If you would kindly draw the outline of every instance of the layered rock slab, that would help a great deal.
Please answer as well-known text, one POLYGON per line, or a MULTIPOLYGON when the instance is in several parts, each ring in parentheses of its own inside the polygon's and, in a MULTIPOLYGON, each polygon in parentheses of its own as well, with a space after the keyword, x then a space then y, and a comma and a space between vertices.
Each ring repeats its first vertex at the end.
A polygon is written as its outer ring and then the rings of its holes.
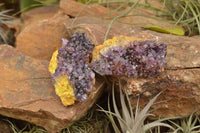
POLYGON ((47 19, 52 18, 59 10, 59 8, 57 7, 46 6, 42 6, 42 7, 35 8, 27 12, 21 14, 21 16, 20 16, 23 21, 25 25, 29 25, 31 23, 47 19))
POLYGON ((16 38, 16 48, 22 52, 22 53, 35 58, 45 60, 50 60, 52 53, 56 50, 61 46, 61 38, 65 37, 66 35, 66 31, 64 23, 68 20, 68 16, 62 13, 63 12, 58 12, 54 17, 46 19, 40 18, 39 14, 36 22, 36 20, 28 25, 27 24, 21 32, 20 32, 16 38))
POLYGON ((199 38, 193 37, 178 36, 172 35, 162 34, 150 31, 143 31, 138 34, 136 33, 132 33, 133 36, 144 36, 149 39, 151 38, 160 42, 165 42, 168 44, 167 48, 167 52, 166 59, 167 63, 165 67, 165 71, 161 74, 154 77, 145 79, 146 78, 141 78, 137 79, 133 78, 125 79, 124 86, 127 89, 133 108, 135 108, 139 95, 140 97, 140 104, 143 108, 148 102, 151 99, 159 92, 164 91, 158 98, 159 103, 153 106, 152 109, 157 109, 153 112, 157 117, 176 117, 174 116, 188 117, 191 113, 195 112, 200 115, 200 107, 199 105, 200 101, 199 96, 200 98, 200 51, 199 38))
MULTIPOLYGON (((153 112, 157 117, 176 117, 174 116, 188 117, 192 112, 197 111, 196 113, 200 114, 199 110, 200 110, 199 102, 200 86, 200 45, 198 44, 199 40, 198 38, 194 37, 177 36, 173 35, 163 34, 151 31, 145 31, 140 29, 136 27, 130 27, 121 28, 120 32, 128 35, 140 38, 153 40, 157 42, 167 43, 167 52, 166 59, 167 63, 165 69, 162 73, 150 78, 122 78, 125 82, 124 88, 127 88, 133 108, 134 108, 140 94, 140 101, 141 107, 144 107, 148 102, 151 99, 158 93, 164 90, 166 90, 159 96, 158 101, 165 101, 151 107, 154 109, 159 108, 153 112), (134 30, 134 32, 131 31, 134 30)), ((102 40, 104 34, 94 34, 90 35, 96 40, 102 40)), ((116 36, 120 33, 114 30, 117 27, 113 25, 113 30, 110 31, 112 36, 116 36)), ((89 29, 94 29, 97 31, 103 31, 99 26, 95 27, 89 29)), ((78 28, 79 30, 82 28, 78 26, 78 28)), ((98 41, 96 42, 102 42, 98 41)))
POLYGON ((49 133, 57 132, 66 127, 72 124, 73 122, 78 120, 86 114, 88 110, 93 104, 96 100, 100 94, 102 89, 104 86, 104 82, 101 78, 97 77, 95 86, 89 95, 88 99, 84 102, 78 102, 74 105, 66 108, 62 104, 59 98, 56 96, 48 70, 48 61, 44 61, 31 58, 22 54, 15 49, 11 47, 3 44, 0 48, 0 80, 0 113, 1 115, 27 121, 43 127, 48 130, 49 133))
MULTIPOLYGON (((164 112, 160 112, 157 109, 154 113, 158 116, 166 117, 171 116, 176 116, 178 115, 186 117, 195 109, 198 109, 198 100, 194 100, 189 98, 184 98, 185 93, 192 94, 191 97, 195 97, 195 99, 198 99, 199 95, 195 95, 199 93, 199 73, 198 73, 200 65, 200 54, 199 50, 200 45, 198 44, 199 40, 198 37, 190 37, 170 35, 158 33, 151 31, 146 31, 142 30, 138 27, 134 26, 125 26, 125 28, 116 24, 112 26, 112 28, 121 29, 117 31, 110 31, 117 34, 114 35, 120 34, 142 38, 145 38, 158 41, 167 43, 168 45, 166 60, 167 60, 167 65, 164 73, 156 77, 148 79, 131 79, 127 80, 127 85, 131 86, 130 88, 130 92, 133 108, 137 98, 135 90, 139 91, 141 95, 141 105, 145 105, 156 93, 149 93, 146 88, 148 88, 154 92, 157 92, 157 90, 169 90, 168 94, 166 91, 159 97, 163 97, 157 101, 171 99, 167 104, 167 109, 163 106, 167 103, 164 103, 154 107, 162 107, 164 112), (186 84, 191 87, 193 91, 185 91, 182 89, 186 84), (184 104, 189 106, 192 101, 193 105, 184 112, 179 111, 184 109, 184 104), (168 88, 157 85, 164 82, 168 84, 168 88), (176 101, 179 101, 181 108, 174 108, 176 101), (170 80, 163 80, 167 77, 170 77, 170 80), (182 86, 178 83, 175 87, 175 82, 179 82, 182 86), (181 97, 177 100, 174 96, 181 97), (177 88, 175 89, 169 89, 171 88, 177 88), (165 97, 162 95, 168 95, 165 97), (188 73, 184 75, 183 73, 188 73), (178 94, 183 93, 180 95, 178 94)), ((61 27, 56 27, 63 30, 63 32, 55 35, 60 35, 52 45, 52 41, 44 38, 42 36, 34 43, 31 38, 32 30, 35 30, 34 34, 38 36, 43 35, 39 33, 43 30, 37 33, 37 28, 39 29, 45 25, 42 24, 36 28, 32 28, 32 29, 27 31, 22 31, 21 35, 19 35, 17 39, 18 43, 17 49, 30 56, 35 58, 49 60, 52 54, 60 45, 60 39, 66 36, 66 27, 70 28, 78 24, 90 24, 84 27, 89 27, 89 30, 94 33, 93 35, 97 42, 102 43, 107 27, 108 23, 100 19, 93 18, 89 17, 85 17, 81 18, 69 19, 60 21, 61 27), (45 44, 49 44, 48 46, 42 45, 45 40, 45 44), (27 43, 22 39, 28 39, 27 43), (97 26, 91 25, 91 24, 95 24, 97 26), (21 38, 20 42, 18 39, 21 38), (31 48, 34 47, 34 49, 31 48), (26 50, 23 49, 26 48, 26 50)), ((59 14, 59 13, 53 18, 57 17, 59 19, 49 19, 48 23, 55 22, 61 20, 63 13, 59 14)), ((49 32, 53 38, 54 36, 53 30, 49 32)), ((114 33, 110 36, 113 37, 114 33)), ((35 27, 33 25, 29 27, 35 27)), ((81 29, 80 27, 76 29, 81 29)))
MULTIPOLYGON (((16 38, 16 48, 21 52, 24 54, 37 59, 48 60, 50 60, 52 53, 60 47, 61 47, 61 39, 64 38, 68 38, 72 35, 70 34, 76 32, 74 31, 81 32, 86 32, 90 34, 91 36, 95 36, 96 41, 93 43, 98 43, 98 45, 102 44, 104 40, 104 36, 106 32, 108 25, 109 21, 104 21, 104 20, 92 17, 84 17, 72 19, 70 19, 62 12, 58 12, 54 17, 47 19, 43 19, 35 21, 29 25, 25 26, 25 27, 19 34, 16 38)), ((112 38, 114 35, 119 34, 118 28, 111 28, 112 31, 109 33, 108 38, 112 38)))
MULTIPOLYGON (((139 95, 140 97, 140 101, 141 107, 144 107, 148 102, 151 99, 159 92, 164 91, 159 97, 157 101, 162 103, 154 105, 152 109, 160 108, 153 112, 157 117, 155 118, 164 117, 174 117, 176 116, 187 117, 196 110, 196 114, 200 114, 199 110, 200 110, 199 102, 200 92, 200 51, 199 38, 195 37, 177 36, 175 35, 163 34, 151 31, 145 31, 140 29, 136 27, 124 27, 126 28, 121 27, 121 33, 125 33, 126 35, 146 39, 155 40, 156 42, 167 43, 167 51, 166 60, 167 64, 166 64, 164 72, 153 77, 147 78, 122 78, 124 84, 124 88, 127 88, 128 93, 133 107, 134 108, 137 102, 139 95), (134 32, 131 31, 134 30, 134 32)), ((97 35, 93 34, 93 37, 97 39, 102 40, 102 34, 97 35)), ((96 27, 96 31, 102 31, 98 27, 96 27)), ((119 34, 111 29, 111 32, 116 33, 115 35, 119 34)), ((115 29, 115 26, 112 27, 115 29)))
POLYGON ((88 5, 72 0, 61 0, 60 5, 61 10, 66 14, 72 17, 81 17, 86 16, 91 17, 106 18, 110 17, 111 18, 115 16, 119 15, 119 13, 112 13, 112 15, 110 14, 110 10, 107 8, 103 6, 99 5, 88 5))

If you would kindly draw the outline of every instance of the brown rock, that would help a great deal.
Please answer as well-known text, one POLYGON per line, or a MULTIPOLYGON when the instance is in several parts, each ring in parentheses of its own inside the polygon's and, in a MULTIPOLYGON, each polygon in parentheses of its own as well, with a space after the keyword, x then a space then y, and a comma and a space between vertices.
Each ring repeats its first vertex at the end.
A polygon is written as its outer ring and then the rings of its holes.
POLYGON ((58 12, 59 8, 50 6, 43 6, 41 7, 35 8, 29 11, 22 14, 20 15, 22 16, 20 16, 23 21, 25 24, 25 25, 35 22, 40 21, 42 20, 51 18, 58 12))
MULTIPOLYGON (((141 107, 147 104, 148 101, 159 92, 165 90, 159 97, 157 101, 165 101, 152 107, 154 108, 152 109, 159 108, 161 109, 154 111, 157 117, 170 117, 179 116, 186 117, 190 115, 193 111, 197 111, 198 114, 200 114, 199 98, 200 94, 200 58, 200 46, 198 43, 200 40, 196 37, 176 36, 174 35, 164 34, 146 30, 145 31, 137 27, 133 27, 121 25, 120 26, 116 23, 112 28, 109 38, 111 38, 122 33, 125 35, 133 36, 141 38, 151 39, 160 42, 164 42, 168 44, 167 54, 166 58, 167 64, 163 73, 153 78, 143 79, 126 79, 126 83, 125 88, 128 88, 129 95, 133 95, 130 99, 134 108, 137 101, 138 95, 141 95, 140 100, 141 107), (116 31, 117 27, 121 27, 121 29, 116 31)), ((100 45, 103 40, 104 34, 99 34, 101 33, 105 33, 107 27, 100 29, 104 26, 101 25, 101 28, 93 25, 89 25, 90 29, 92 34, 91 37, 95 38, 100 45), (100 33, 94 31, 100 31, 100 33)), ((82 27, 76 26, 77 30, 81 31, 82 27)))
MULTIPOLYGON (((153 109, 160 108, 154 112, 157 117, 170 117, 179 116, 186 117, 190 115, 193 111, 197 111, 198 114, 200 114, 199 98, 200 96, 200 61, 200 51, 199 38, 195 37, 175 36, 176 35, 163 34, 151 31, 146 30, 144 31, 137 27, 132 28, 128 26, 123 27, 116 24, 110 32, 111 37, 122 33, 126 35, 133 36, 141 38, 151 39, 160 42, 164 42, 168 44, 167 54, 166 58, 167 64, 163 73, 153 78, 143 79, 125 79, 125 84, 124 88, 128 88, 128 90, 133 107, 135 106, 137 101, 138 95, 140 95, 140 101, 141 107, 144 107, 151 98, 161 91, 165 90, 159 97, 157 101, 165 101, 153 106, 153 109), (121 27, 120 32, 117 31, 116 32, 117 27, 121 27)), ((104 31, 99 27, 90 25, 90 30, 93 29, 93 33, 91 36, 100 41, 96 41, 101 43, 105 34, 100 34, 95 31, 104 31)), ((76 29, 81 31, 81 27, 76 29)))
POLYGON ((42 20, 48 19, 52 17, 58 12, 59 8, 47 6, 43 6, 41 7, 35 8, 29 11, 22 14, 21 14, 20 18, 15 18, 12 22, 12 23, 8 25, 8 27, 14 29, 15 31, 15 36, 19 36, 18 35, 26 26, 31 24, 32 23, 37 23, 42 20))
MULTIPOLYGON (((119 15, 120 15, 124 14, 118 10, 119 12, 114 11, 114 9, 117 9, 120 5, 122 3, 118 4, 113 4, 113 3, 109 5, 109 9, 103 6, 99 5, 88 5, 77 2, 73 0, 63 0, 60 2, 60 6, 63 12, 68 15, 72 17, 81 17, 85 16, 92 17, 104 18, 108 19, 109 18, 111 19, 119 15)), ((120 21, 124 23, 128 23, 142 27, 148 27, 154 25, 166 28, 174 28, 174 24, 171 24, 167 22, 162 21, 161 18, 155 16, 157 15, 154 14, 158 13, 163 14, 163 12, 159 12, 158 10, 149 9, 148 4, 144 0, 139 2, 141 3, 139 4, 143 4, 144 6, 142 9, 141 6, 137 6, 127 15, 131 15, 127 17, 122 17, 118 19, 120 21)), ((156 1, 147 2, 153 6, 164 10, 163 4, 157 1, 156 1)), ((130 5, 127 4, 127 6, 124 5, 125 9, 123 9, 124 12, 129 10, 130 9, 130 5)), ((105 0, 101 1, 104 2, 108 2, 105 0)), ((136 0, 133 1, 136 2, 136 0)), ((112 1, 114 0, 109 0, 112 1)))
POLYGON ((31 57, 44 60, 50 60, 52 53, 61 46, 61 38, 65 37, 66 35, 66 30, 64 24, 64 22, 68 20, 68 16, 65 15, 61 12, 60 12, 53 17, 49 19, 42 19, 39 21, 32 23, 31 24, 26 26, 22 32, 17 36, 16 41, 16 48, 22 52, 23 53, 31 57))
MULTIPOLYGON (((104 40, 103 40, 108 27, 109 21, 104 21, 104 20, 92 17, 84 17, 72 19, 68 19, 68 17, 61 12, 57 13, 53 18, 47 19, 43 21, 38 21, 38 23, 30 23, 32 24, 26 26, 24 30, 17 36, 16 41, 16 48, 22 52, 23 53, 31 57, 44 60, 50 60, 51 57, 53 52, 61 46, 61 39, 64 38, 68 38, 69 36, 68 32, 70 32, 70 29, 74 29, 78 24, 79 26, 77 27, 83 27, 87 30, 93 34, 95 34, 91 36, 95 36, 98 42, 102 44, 104 40)), ((112 38, 115 35, 120 34, 118 28, 111 28, 111 32, 109 34, 108 38, 112 38)), ((75 28, 78 29, 83 29, 81 28, 75 28)))
POLYGON ((0 113, 1 115, 27 121, 43 127, 48 130, 48 132, 53 133, 57 132, 66 127, 72 124, 73 122, 78 120, 86 114, 88 110, 93 104, 97 99, 104 86, 104 82, 101 77, 97 77, 95 86, 89 95, 88 99, 84 102, 78 102, 74 105, 69 107, 64 107, 61 102, 59 98, 55 94, 54 90, 48 70, 48 61, 44 61, 31 58, 22 54, 15 49, 11 47, 3 44, 0 48, 0 82, 0 113))
MULTIPOLYGON (((195 37, 175 36, 176 35, 163 34, 151 31, 146 30, 144 31, 137 27, 132 28, 128 26, 122 27, 116 24, 117 25, 113 25, 113 28, 110 33, 111 37, 119 34, 119 32, 114 30, 118 28, 116 27, 121 27, 120 32, 126 35, 133 36, 141 38, 151 39, 160 42, 164 42, 168 44, 167 54, 166 58, 167 64, 163 73, 153 78, 143 79, 132 79, 134 78, 125 79, 125 84, 124 88, 128 88, 128 90, 133 107, 135 106, 137 101, 138 95, 141 95, 140 100, 141 107, 147 104, 148 101, 154 96, 161 91, 165 90, 159 97, 157 101, 165 101, 153 106, 153 109, 160 108, 154 112, 157 117, 164 117, 179 116, 186 117, 190 115, 193 111, 197 111, 198 114, 200 114, 199 98, 200 96, 200 84, 199 86, 200 80, 200 51, 199 38, 195 37)), ((98 42, 102 42, 102 39, 105 34, 99 34, 95 32, 90 36, 93 36, 98 42)), ((93 31, 103 31, 100 27, 96 26, 93 31)), ((80 26, 77 30, 81 30, 80 26)), ((87 27, 93 27, 91 25, 87 27)))
MULTIPOLYGON (((140 99, 141 107, 147 104, 150 99, 158 93, 165 90, 159 97, 157 101, 165 101, 153 106, 153 109, 160 108, 154 112, 157 117, 170 117, 179 116, 186 117, 190 115, 193 111, 197 111, 198 114, 200 114, 200 105, 199 107, 200 99, 199 101, 200 93, 200 57, 200 51, 199 38, 193 37, 178 36, 166 34, 163 34, 151 31, 145 31, 138 28, 134 28, 132 33, 131 27, 127 26, 123 27, 116 24, 110 32, 109 38, 119 35, 121 31, 121 33, 141 38, 151 39, 160 42, 164 42, 168 44, 167 54, 166 58, 167 64, 163 73, 153 78, 143 79, 125 79, 126 83, 124 88, 128 88, 129 95, 132 95, 130 99, 133 106, 134 107, 137 101, 138 95, 141 95, 140 99), (120 32, 115 29, 119 29, 116 27, 121 27, 120 32)), ((100 34, 106 31, 104 28, 93 25, 89 25, 84 27, 88 27, 92 34, 90 36, 96 39, 98 43, 96 44, 101 44, 102 41, 105 34, 100 34), (99 30, 101 32, 95 32, 99 30)), ((71 28, 81 32, 83 27, 80 26, 76 26, 76 28, 71 28)))
POLYGON ((131 79, 125 80, 128 82, 127 83, 124 88, 127 88, 133 108, 135 108, 138 98, 139 94, 140 96, 140 106, 143 107, 147 104, 150 99, 151 99, 157 94, 162 91, 165 91, 158 97, 157 102, 160 102, 159 103, 153 106, 152 109, 157 109, 152 113, 155 114, 157 118, 160 117, 177 117, 175 116, 187 117, 192 113, 195 111, 198 111, 195 113, 200 114, 200 108, 199 104, 200 102, 199 98, 200 94, 200 88, 199 84, 200 78, 200 70, 198 69, 193 69, 191 70, 167 70, 160 75, 152 79, 131 79))
POLYGON ((60 3, 60 7, 64 13, 72 17, 80 17, 84 16, 93 17, 104 18, 113 17, 120 14, 117 13, 113 13, 111 17, 110 14, 110 10, 108 8, 98 5, 88 5, 77 2, 73 0, 62 0, 60 3))
MULTIPOLYGON (((69 36, 71 36, 75 33, 78 32, 82 33, 86 33, 90 39, 91 40, 93 41, 95 45, 99 45, 103 44, 104 40, 104 37, 107 30, 107 25, 101 24, 102 25, 98 24, 81 24, 77 25, 79 24, 76 25, 71 27, 67 27, 67 31, 69 36)), ((108 35, 107 39, 110 39, 120 34, 117 30, 116 28, 112 28, 108 35)))
POLYGON ((185 117, 189 116, 192 112, 196 111, 197 114, 200 114, 200 99, 199 101, 200 93, 200 51, 199 38, 193 37, 178 36, 158 33, 150 31, 143 31, 138 33, 132 33, 133 36, 149 38, 150 39, 156 40, 160 42, 165 42, 168 44, 166 60, 167 60, 167 64, 163 73, 153 78, 143 79, 125 79, 125 84, 124 88, 127 88, 133 108, 134 108, 137 102, 138 96, 140 94, 140 104, 143 108, 148 102, 151 99, 159 92, 164 91, 159 97, 157 101, 162 103, 154 105, 152 109, 160 108, 156 110, 155 109, 154 113, 158 117, 169 117, 180 116, 185 117))
POLYGON ((167 43, 167 57, 166 55, 167 64, 166 69, 174 69, 181 68, 179 69, 193 68, 200 67, 200 51, 199 38, 194 36, 195 37, 179 36, 173 35, 155 32, 146 30, 137 29, 133 32, 129 33, 126 34, 137 37, 151 39, 160 42, 167 43))

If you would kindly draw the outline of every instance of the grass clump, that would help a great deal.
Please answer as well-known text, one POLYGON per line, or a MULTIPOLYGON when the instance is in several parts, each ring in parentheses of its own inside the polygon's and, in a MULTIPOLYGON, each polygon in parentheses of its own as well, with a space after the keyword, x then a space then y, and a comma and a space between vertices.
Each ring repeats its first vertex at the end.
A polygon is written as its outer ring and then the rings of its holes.
POLYGON ((130 101, 127 94, 123 94, 120 82, 119 81, 120 94, 120 98, 121 110, 121 114, 120 112, 120 108, 117 107, 114 90, 114 84, 113 82, 112 95, 112 99, 114 111, 112 113, 110 103, 108 100, 108 111, 107 111, 100 107, 101 109, 100 111, 104 112, 108 117, 116 133, 121 133, 119 132, 126 133, 145 133, 150 132, 153 128, 163 126, 171 129, 174 130, 174 128, 168 124, 163 122, 164 121, 168 119, 159 119, 155 121, 147 123, 145 123, 145 120, 150 116, 154 116, 149 111, 150 108, 154 103, 157 98, 161 93, 157 94, 154 98, 150 100, 148 104, 141 110, 140 111, 139 104, 139 99, 136 106, 135 114, 133 112, 130 101))
POLYGON ((74 124, 69 127, 66 127, 68 128, 62 130, 60 133, 105 133, 109 132, 109 122, 105 115, 102 113, 100 113, 96 111, 96 107, 94 105, 93 107, 87 115, 79 121, 75 122, 74 124))
MULTIPOLYGON (((3 10, 1 11, 0 12, 0 43, 3 44, 3 43, 7 44, 9 42, 7 41, 9 38, 7 36, 5 29, 7 29, 7 25, 12 23, 12 21, 13 17, 8 15, 7 14, 12 10, 3 10)), ((5 4, 2 3, 0 3, 0 7, 1 7, 5 4)))
POLYGON ((53 4, 54 3, 55 3, 59 1, 60 0, 21 0, 20 3, 20 12, 22 12, 23 13, 35 8, 42 6, 52 6, 59 7, 53 4))
MULTIPOLYGON (((19 128, 19 125, 16 125, 16 120, 15 122, 11 120, 8 119, 4 120, 9 123, 11 130, 12 128, 13 133, 48 133, 46 130, 41 127, 28 123, 27 122, 23 128, 19 128)), ((21 125, 24 125, 24 122, 22 122, 23 124, 21 125)))
POLYGON ((168 17, 168 19, 175 21, 175 24, 179 24, 179 25, 184 27, 186 34, 187 35, 191 36, 192 35, 200 34, 200 1, 198 0, 164 0, 165 7, 169 10, 169 14, 163 14, 163 15, 168 17))
POLYGON ((135 2, 127 0, 123 1, 124 0, 118 0, 116 1, 106 1, 100 2, 100 1, 94 4, 107 5, 108 8, 113 6, 111 5, 119 4, 119 6, 115 9, 114 9, 112 13, 116 12, 120 13, 120 15, 113 18, 110 24, 105 36, 105 41, 107 38, 107 34, 108 34, 113 23, 116 21, 121 22, 117 20, 122 17, 139 16, 144 17, 160 21, 162 21, 174 24, 174 27, 178 26, 176 25, 182 26, 185 32, 185 35, 191 36, 200 34, 200 1, 198 0, 160 0, 160 2, 163 2, 163 8, 157 7, 151 4, 150 0, 145 0, 145 3, 140 3, 140 0, 139 0, 135 2), (155 13, 154 16, 149 16, 142 14, 132 15, 128 15, 129 13, 135 9, 136 5, 141 8, 146 9, 155 13), (125 7, 127 7, 127 6, 131 7, 128 10, 124 10, 125 7))
POLYGON ((200 133, 200 120, 198 116, 196 114, 195 118, 193 114, 191 114, 189 118, 181 119, 176 123, 176 122, 169 120, 171 123, 171 125, 175 127, 177 129, 172 133, 200 133))

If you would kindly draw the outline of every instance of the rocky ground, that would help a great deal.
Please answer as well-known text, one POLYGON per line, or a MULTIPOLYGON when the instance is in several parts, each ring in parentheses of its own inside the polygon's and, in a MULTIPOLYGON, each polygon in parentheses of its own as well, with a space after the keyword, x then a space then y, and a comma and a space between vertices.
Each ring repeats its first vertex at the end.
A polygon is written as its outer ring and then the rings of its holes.
MULTIPOLYGON (((84 116, 97 100, 106 89, 106 83, 102 77, 96 77, 96 83, 87 100, 83 102, 79 102, 72 106, 68 107, 64 107, 58 97, 56 96, 48 68, 49 62, 53 52, 61 46, 61 39, 70 37, 71 33, 78 31, 83 31, 89 34, 96 45, 102 44, 110 21, 105 19, 110 17, 108 8, 98 5, 89 6, 69 0, 64 0, 60 2, 60 8, 48 7, 43 7, 37 8, 21 15, 21 18, 15 21, 10 27, 16 30, 16 38, 15 47, 4 45, 0 45, 0 101, 0 115, 29 122, 45 128, 50 133, 56 132, 70 125, 84 116)), ((141 108, 154 96, 161 91, 165 90, 162 95, 157 100, 162 101, 151 108, 160 108, 153 113, 158 117, 176 117, 174 116, 188 117, 193 111, 200 115, 200 102, 199 98, 200 94, 200 53, 199 36, 190 37, 167 34, 146 30, 142 28, 151 25, 157 25, 167 27, 173 27, 173 25, 168 23, 139 16, 136 16, 121 18, 120 21, 133 23, 133 25, 122 24, 118 22, 114 23, 110 31, 108 38, 119 35, 125 35, 167 43, 167 54, 166 58, 167 64, 163 73, 153 78, 143 79, 142 78, 136 79, 124 79, 124 85, 128 90, 133 108, 135 107, 137 100, 137 96, 141 94, 140 101, 141 108)), ((131 15, 142 13, 150 16, 154 14, 142 8, 130 12, 131 15)), ((8 132, 11 132, 6 122, 0 121, 1 127, 8 132)), ((119 15, 118 13, 112 13, 113 17, 119 15)), ((155 2, 159 6, 163 6, 155 2)))

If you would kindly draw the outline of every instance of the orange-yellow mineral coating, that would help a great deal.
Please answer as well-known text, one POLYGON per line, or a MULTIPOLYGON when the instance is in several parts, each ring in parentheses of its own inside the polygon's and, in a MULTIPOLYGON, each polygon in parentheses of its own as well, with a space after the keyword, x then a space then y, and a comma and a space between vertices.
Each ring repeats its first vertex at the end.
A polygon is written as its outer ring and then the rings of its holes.
POLYGON ((74 104, 75 100, 76 100, 73 89, 69 82, 68 78, 69 77, 65 75, 61 75, 57 77, 56 76, 54 87, 55 85, 55 91, 56 93, 60 98, 63 104, 66 106, 74 104))
POLYGON ((49 71, 51 74, 55 73, 55 71, 57 67, 57 60, 58 50, 56 50, 53 54, 51 59, 50 62, 49 67, 49 71))
MULTIPOLYGON (((75 94, 74 96, 74 91, 68 79, 68 76, 63 74, 56 77, 54 85, 56 94, 60 97, 61 100, 64 105, 64 106, 68 106, 74 104, 76 99, 75 94)), ((57 60, 58 50, 54 52, 50 61, 49 68, 49 70, 51 74, 55 73, 55 71, 57 67, 57 60)))
POLYGON ((149 40, 147 39, 137 38, 133 37, 121 36, 117 36, 119 37, 114 37, 111 39, 106 40, 103 44, 104 45, 99 45, 94 48, 93 53, 93 58, 92 60, 94 61, 100 57, 102 52, 106 52, 110 47, 119 46, 119 45, 123 47, 125 45, 131 44, 130 43, 135 41, 138 40, 138 41, 143 40, 149 40))

